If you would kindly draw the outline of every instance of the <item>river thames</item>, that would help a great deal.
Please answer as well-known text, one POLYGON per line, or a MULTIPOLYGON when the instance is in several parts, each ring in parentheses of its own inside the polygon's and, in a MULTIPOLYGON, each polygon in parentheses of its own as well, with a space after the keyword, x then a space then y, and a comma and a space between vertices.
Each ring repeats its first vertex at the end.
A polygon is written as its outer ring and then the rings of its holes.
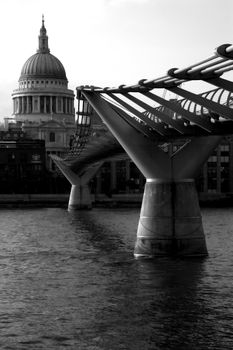
POLYGON ((187 259, 159 258, 152 260, 135 260, 133 254, 140 209, 97 209, 72 213, 60 208, 48 208, 46 209, 20 209, 0 211, 1 228, 0 243, 0 349, 38 349, 55 350, 59 349, 98 350, 134 350, 165 349, 204 350, 208 349, 233 350, 233 208, 209 209, 202 209, 203 223, 206 236, 209 255, 206 259, 187 259))

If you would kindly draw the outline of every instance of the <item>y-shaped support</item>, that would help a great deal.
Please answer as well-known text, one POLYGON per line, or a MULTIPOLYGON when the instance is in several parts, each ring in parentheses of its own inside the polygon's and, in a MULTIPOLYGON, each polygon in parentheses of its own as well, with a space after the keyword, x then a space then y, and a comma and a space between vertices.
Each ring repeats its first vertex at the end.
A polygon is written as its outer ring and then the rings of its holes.
POLYGON ((85 97, 100 116, 140 170, 147 179, 144 194, 138 228, 136 244, 134 253, 136 257, 145 256, 177 255, 188 256, 197 256, 206 255, 207 251, 199 205, 197 193, 195 186, 194 179, 201 167, 221 140, 221 136, 195 137, 176 153, 170 156, 161 150, 154 142, 147 138, 145 138, 133 128, 113 110, 109 104, 94 93, 84 93, 85 97))
POLYGON ((92 202, 90 190, 88 184, 90 180, 95 174, 104 162, 99 162, 89 167, 84 171, 80 174, 77 174, 73 171, 66 165, 64 161, 63 161, 57 157, 52 157, 54 161, 63 174, 72 185, 69 200, 68 207, 68 211, 83 209, 91 209, 92 205, 92 202))
POLYGON ((207 255, 207 251, 200 210, 198 197, 194 180, 201 166, 209 156, 221 140, 220 136, 213 136, 209 137, 202 137, 193 139, 183 148, 172 157, 167 156, 167 162, 171 162, 170 180, 165 178, 165 173, 163 179, 154 178, 147 180, 144 193, 137 234, 137 239, 134 253, 136 257, 145 256, 177 255, 188 256, 200 256, 207 255))

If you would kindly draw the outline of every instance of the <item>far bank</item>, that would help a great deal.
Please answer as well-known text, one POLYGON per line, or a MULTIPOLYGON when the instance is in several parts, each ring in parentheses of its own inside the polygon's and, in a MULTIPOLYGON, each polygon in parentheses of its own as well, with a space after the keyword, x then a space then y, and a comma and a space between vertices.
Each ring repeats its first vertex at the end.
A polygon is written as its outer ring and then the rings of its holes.
MULTIPOLYGON (((3 208, 37 207, 67 207, 69 199, 69 193, 64 193, 62 194, 0 194, 0 208, 5 209, 3 208)), ((127 194, 112 194, 110 197, 104 194, 92 195, 93 207, 139 207, 140 209, 143 194, 139 193, 127 194)), ((199 197, 200 206, 205 207, 214 207, 233 206, 233 193, 221 194, 213 193, 209 194, 201 193, 200 192, 199 197)))

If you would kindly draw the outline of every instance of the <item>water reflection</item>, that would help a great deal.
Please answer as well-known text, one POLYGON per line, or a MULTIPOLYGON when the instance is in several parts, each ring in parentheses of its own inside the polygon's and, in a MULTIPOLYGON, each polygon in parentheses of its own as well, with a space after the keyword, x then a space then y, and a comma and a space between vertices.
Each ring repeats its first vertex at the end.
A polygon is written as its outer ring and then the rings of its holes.
POLYGON ((100 310, 100 314, 96 314, 95 320, 102 319, 101 324, 97 323, 95 327, 105 340, 102 344, 104 349, 109 347, 115 349, 114 344, 119 342, 125 345, 127 349, 142 348, 150 344, 161 349, 165 347, 166 349, 177 348, 176 345, 184 344, 186 349, 189 342, 189 338, 192 334, 192 328, 195 323, 199 323, 206 311, 205 306, 201 301, 198 294, 200 282, 202 278, 204 262, 189 261, 188 264, 183 264, 178 261, 167 259, 158 259, 155 261, 144 260, 118 264, 112 264, 111 269, 113 278, 108 282, 108 286, 104 299, 108 306, 100 310), (115 334, 106 332, 109 327, 114 329, 115 334))
POLYGON ((107 227, 100 222, 98 222, 91 212, 86 211, 79 213, 81 212, 70 213, 72 220, 71 222, 75 230, 75 232, 79 235, 79 239, 83 240, 87 246, 91 245, 93 247, 106 253, 107 252, 111 253, 113 251, 117 251, 121 246, 122 248, 123 243, 117 233, 112 230, 111 227, 107 227))
POLYGON ((82 241, 86 248, 90 249, 94 248, 98 250, 100 255, 108 253, 109 255, 113 254, 128 255, 128 258, 133 258, 133 250, 136 237, 137 217, 134 210, 124 211, 119 210, 118 212, 102 210, 88 211, 84 211, 69 213, 72 225, 76 233, 82 241))
MULTIPOLYGON (((170 349, 177 347, 187 349, 190 343, 190 339, 193 335, 193 331, 195 324, 199 324, 203 318, 203 314, 207 311, 205 305, 202 301, 199 294, 201 281, 203 277, 205 260, 187 260, 163 259, 155 262, 139 263, 139 271, 142 283, 141 290, 146 289, 147 293, 144 298, 150 301, 149 306, 153 321, 156 324, 162 325, 163 332, 155 332, 153 338, 155 342, 158 346, 170 349)), ((202 344, 195 340, 196 347, 202 344)))

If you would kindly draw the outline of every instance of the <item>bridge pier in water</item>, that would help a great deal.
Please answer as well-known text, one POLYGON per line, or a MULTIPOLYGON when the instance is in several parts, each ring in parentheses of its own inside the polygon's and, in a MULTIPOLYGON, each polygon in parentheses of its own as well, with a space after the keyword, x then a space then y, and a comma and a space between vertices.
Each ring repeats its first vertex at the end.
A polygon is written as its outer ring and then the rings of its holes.
POLYGON ((123 118, 119 118, 119 114, 105 101, 96 94, 91 92, 83 92, 84 96, 106 124, 110 130, 143 174, 147 180, 145 187, 137 233, 136 245, 134 253, 135 257, 174 256, 203 256, 207 255, 207 251, 200 210, 197 192, 195 186, 194 178, 198 175, 201 167, 208 158, 219 143, 223 136, 197 136, 189 138, 183 146, 177 151, 170 154, 166 153, 159 147, 159 143, 149 138, 145 137, 134 128, 123 118))
POLYGON ((68 207, 68 211, 73 211, 81 209, 91 209, 92 207, 92 203, 90 190, 88 184, 84 184, 86 185, 72 185, 69 200, 68 207))
POLYGON ((137 233, 137 238, 134 253, 135 257, 166 256, 170 255, 191 256, 202 256, 207 255, 207 251, 199 204, 195 183, 193 179, 187 179, 177 182, 171 182, 160 179, 147 179, 145 187, 141 210, 137 233))
MULTIPOLYGON (((147 178, 142 204, 137 234, 137 239, 134 253, 135 257, 158 256, 174 255, 181 256, 203 256, 207 255, 207 250, 202 222, 198 196, 195 183, 195 178, 201 167, 220 142, 222 136, 211 136, 207 137, 197 137, 188 142, 182 149, 172 156, 167 155, 167 162, 170 162, 170 168, 169 173, 165 172, 163 177, 147 178)), ((158 168, 163 172, 164 163, 157 164, 158 168)))
POLYGON ((94 163, 80 173, 82 174, 77 173, 65 164, 62 159, 56 156, 51 156, 53 160, 57 166, 70 183, 71 185, 71 189, 68 206, 68 211, 71 211, 83 209, 92 209, 92 201, 90 189, 88 184, 91 179, 99 169, 103 163, 102 161, 94 163))

